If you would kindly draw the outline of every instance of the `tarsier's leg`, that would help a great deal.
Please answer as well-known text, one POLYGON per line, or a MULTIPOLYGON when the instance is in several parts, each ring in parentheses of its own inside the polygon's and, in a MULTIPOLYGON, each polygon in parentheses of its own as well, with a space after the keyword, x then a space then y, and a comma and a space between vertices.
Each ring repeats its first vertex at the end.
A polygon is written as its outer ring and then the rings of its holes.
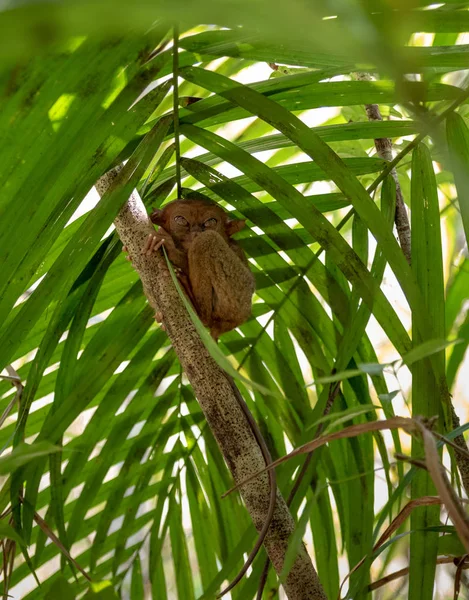
POLYGON ((189 276, 197 310, 202 321, 211 328, 212 335, 216 338, 222 333, 230 330, 247 320, 251 312, 251 302, 254 289, 254 278, 249 269, 230 247, 224 239, 215 231, 206 231, 195 238, 189 250, 188 256, 189 262, 189 276))

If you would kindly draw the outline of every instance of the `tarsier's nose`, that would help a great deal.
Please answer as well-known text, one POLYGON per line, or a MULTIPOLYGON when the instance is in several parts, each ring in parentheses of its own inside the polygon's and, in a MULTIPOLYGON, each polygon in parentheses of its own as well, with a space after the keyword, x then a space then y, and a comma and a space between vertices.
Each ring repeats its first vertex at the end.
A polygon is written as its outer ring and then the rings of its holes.
POLYGON ((200 225, 192 225, 190 229, 190 236, 191 240, 192 240, 203 231, 200 225))

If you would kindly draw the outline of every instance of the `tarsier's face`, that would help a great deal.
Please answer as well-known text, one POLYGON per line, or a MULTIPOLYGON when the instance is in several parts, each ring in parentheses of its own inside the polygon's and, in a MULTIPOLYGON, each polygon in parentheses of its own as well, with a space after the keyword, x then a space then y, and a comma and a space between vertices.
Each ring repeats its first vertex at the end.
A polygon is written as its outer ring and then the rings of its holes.
POLYGON ((216 231, 226 239, 244 227, 245 222, 238 220, 230 220, 224 210, 215 204, 198 200, 176 200, 165 206, 163 210, 155 211, 152 215, 152 221, 165 229, 182 248, 188 249, 196 236, 208 230, 216 231))

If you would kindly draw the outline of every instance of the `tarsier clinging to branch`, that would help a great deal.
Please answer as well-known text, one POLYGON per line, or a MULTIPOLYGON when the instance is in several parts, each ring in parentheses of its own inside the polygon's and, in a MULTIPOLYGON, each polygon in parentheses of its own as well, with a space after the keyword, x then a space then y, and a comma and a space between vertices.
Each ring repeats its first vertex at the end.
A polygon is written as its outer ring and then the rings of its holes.
MULTIPOLYGON (((204 325, 210 328, 211 336, 216 339, 222 334, 235 328, 247 320, 250 316, 252 297, 255 287, 254 277, 249 269, 248 262, 241 247, 231 237, 245 226, 245 220, 231 220, 228 215, 220 206, 208 200, 179 200, 168 203, 163 209, 156 209, 151 215, 151 220, 160 227, 149 239, 143 253, 150 253, 163 244, 170 260, 186 293, 204 325)), ((157 315, 158 320, 163 316, 157 315)))
MULTIPOLYGON (((169 203, 161 210, 155 210, 151 215, 151 221, 159 226, 158 230, 150 236, 142 252, 149 255, 163 244, 180 282, 204 325, 208 326, 214 339, 240 325, 250 317, 252 298, 255 287, 254 277, 249 269, 248 262, 242 249, 231 237, 245 226, 245 220, 231 220, 226 212, 218 205, 208 200, 178 200, 169 203)), ((272 469, 269 473, 270 491, 268 512, 256 543, 242 569, 228 587, 223 590, 223 594, 233 588, 241 579, 253 561, 263 542, 274 514, 277 490, 275 473, 272 469)), ((267 465, 271 462, 271 456, 260 431, 232 378, 226 373, 227 378, 252 430, 267 465)), ((156 314, 156 319, 162 321, 163 315, 156 314)))

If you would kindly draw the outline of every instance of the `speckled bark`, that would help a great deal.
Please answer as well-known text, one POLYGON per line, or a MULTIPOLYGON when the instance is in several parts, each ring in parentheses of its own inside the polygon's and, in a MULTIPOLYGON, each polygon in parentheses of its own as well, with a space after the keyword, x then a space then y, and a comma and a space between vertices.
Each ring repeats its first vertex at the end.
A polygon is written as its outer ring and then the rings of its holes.
MULTIPOLYGON (((395 182, 396 190, 396 203, 395 222, 401 249, 409 264, 411 264, 411 244, 410 225, 396 169, 395 168, 390 172, 395 182)), ((378 138, 374 140, 375 146, 378 156, 389 162, 393 160, 392 151, 392 141, 388 138, 378 138)), ((369 121, 383 121, 378 104, 366 104, 365 108, 369 121)), ((371 81, 371 76, 366 73, 360 73, 356 76, 358 80, 371 81)))
MULTIPOLYGON (((153 308, 163 313, 165 326, 175 351, 186 374, 236 483, 243 480, 264 467, 263 456, 227 378, 208 353, 193 326, 173 284, 163 256, 159 252, 153 257, 147 258, 140 254, 148 235, 154 230, 142 202, 137 193, 133 193, 115 220, 115 225, 123 244, 127 246, 133 264, 140 276, 148 299, 153 308)), ((326 597, 310 558, 303 545, 284 586, 288 600, 325 600, 326 597)), ((294 528, 294 522, 283 498, 278 491, 276 508, 270 529, 265 540, 265 547, 277 572, 281 571, 288 543, 288 539, 294 528)), ((269 479, 265 474, 256 481, 244 486, 241 493, 247 509, 257 530, 262 528, 269 506, 269 479)), ((116 177, 116 171, 112 171, 101 178, 95 187, 101 195, 116 177)))

